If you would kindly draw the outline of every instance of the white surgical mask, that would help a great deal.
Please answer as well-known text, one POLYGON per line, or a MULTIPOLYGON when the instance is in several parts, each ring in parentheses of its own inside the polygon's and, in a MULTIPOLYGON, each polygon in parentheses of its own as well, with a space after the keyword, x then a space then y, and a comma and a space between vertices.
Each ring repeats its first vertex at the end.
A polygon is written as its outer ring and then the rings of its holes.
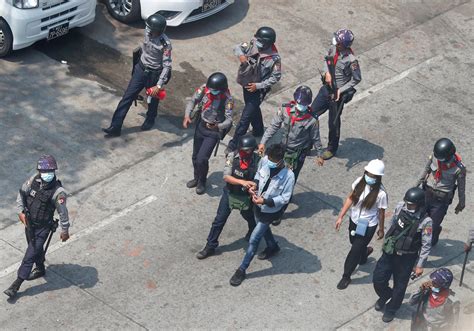
POLYGON ((53 172, 44 172, 46 173, 41 173, 41 179, 44 181, 49 183, 50 182, 54 179, 55 175, 55 173, 53 172))
POLYGON ((364 177, 367 184, 370 185, 374 185, 376 183, 376 179, 371 177, 367 175, 364 176, 364 177))
POLYGON ((305 105, 299 104, 297 102, 296 107, 296 109, 300 112, 306 112, 308 108, 308 106, 303 106, 305 105))

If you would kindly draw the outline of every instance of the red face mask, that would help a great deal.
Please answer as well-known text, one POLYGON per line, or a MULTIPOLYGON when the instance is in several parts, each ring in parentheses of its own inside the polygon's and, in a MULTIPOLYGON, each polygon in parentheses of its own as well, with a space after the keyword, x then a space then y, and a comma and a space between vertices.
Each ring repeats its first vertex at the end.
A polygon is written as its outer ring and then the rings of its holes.
POLYGON ((252 150, 239 150, 240 162, 240 167, 244 170, 248 168, 250 164, 251 157, 253 152, 252 150))

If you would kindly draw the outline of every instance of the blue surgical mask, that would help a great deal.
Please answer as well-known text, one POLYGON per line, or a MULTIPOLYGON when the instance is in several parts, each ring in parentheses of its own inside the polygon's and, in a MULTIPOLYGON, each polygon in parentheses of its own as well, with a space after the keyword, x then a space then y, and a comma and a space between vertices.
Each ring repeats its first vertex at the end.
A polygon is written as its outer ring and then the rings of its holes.
POLYGON ((440 293, 441 289, 437 287, 432 287, 431 290, 433 293, 440 293))
POLYGON ((210 93, 214 95, 218 95, 220 92, 219 90, 214 90, 212 89, 211 88, 210 93))
POLYGON ((46 173, 41 173, 41 179, 46 182, 50 182, 54 179, 55 175, 55 173, 53 172, 44 172, 46 173))
POLYGON ((260 42, 257 40, 256 39, 255 44, 258 49, 262 49, 264 46, 264 44, 260 42))
POLYGON ((278 164, 277 162, 274 162, 270 160, 268 160, 267 164, 270 169, 274 169, 277 168, 278 164))
POLYGON ((376 179, 371 177, 367 175, 364 176, 364 177, 367 184, 370 185, 374 185, 376 183, 376 179))
POLYGON ((299 104, 297 102, 296 107, 296 109, 300 112, 306 112, 308 108, 308 106, 303 106, 305 105, 299 104))

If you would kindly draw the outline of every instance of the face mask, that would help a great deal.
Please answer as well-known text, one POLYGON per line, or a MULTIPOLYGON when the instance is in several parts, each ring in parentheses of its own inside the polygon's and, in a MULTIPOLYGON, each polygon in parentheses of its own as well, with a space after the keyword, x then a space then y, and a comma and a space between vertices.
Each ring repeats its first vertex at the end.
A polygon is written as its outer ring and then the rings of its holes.
POLYGON ((277 168, 278 165, 279 164, 270 160, 269 159, 267 164, 270 169, 274 169, 277 168))
POLYGON ((441 289, 437 287, 432 287, 431 290, 433 293, 440 293, 441 289))
POLYGON ((305 106, 301 104, 296 104, 296 109, 300 112, 306 112, 308 108, 308 106, 305 106))
POLYGON ((415 213, 416 211, 416 207, 413 209, 409 209, 407 205, 406 206, 406 210, 410 213, 415 213))
POLYGON ((41 173, 41 179, 46 182, 51 182, 55 176, 55 173, 53 172, 49 172, 45 173, 41 173))
POLYGON ((365 175, 364 177, 367 184, 370 185, 374 185, 376 183, 376 179, 368 176, 369 175, 365 175))
POLYGON ((264 44, 257 40, 256 39, 255 44, 258 49, 263 49, 264 45, 264 44))
POLYGON ((210 92, 211 94, 216 96, 217 95, 221 92, 218 90, 212 90, 211 88, 210 92))
POLYGON ((441 163, 443 163, 447 164, 452 162, 453 158, 454 157, 450 157, 450 158, 444 160, 440 160, 441 163))
POLYGON ((244 159, 251 157, 253 152, 252 150, 240 150, 239 152, 239 156, 244 159))

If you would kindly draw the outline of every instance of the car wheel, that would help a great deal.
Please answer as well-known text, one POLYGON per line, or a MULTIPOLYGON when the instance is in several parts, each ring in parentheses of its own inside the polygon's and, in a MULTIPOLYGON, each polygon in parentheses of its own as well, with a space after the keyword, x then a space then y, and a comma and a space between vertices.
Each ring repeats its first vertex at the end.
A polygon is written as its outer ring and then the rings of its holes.
POLYGON ((131 23, 136 21, 140 19, 141 17, 140 0, 106 0, 105 2, 109 13, 116 19, 122 22, 127 23, 131 23))
POLYGON ((0 19, 0 57, 3 57, 7 55, 12 51, 13 37, 11 30, 7 23, 7 22, 2 19, 0 19))

